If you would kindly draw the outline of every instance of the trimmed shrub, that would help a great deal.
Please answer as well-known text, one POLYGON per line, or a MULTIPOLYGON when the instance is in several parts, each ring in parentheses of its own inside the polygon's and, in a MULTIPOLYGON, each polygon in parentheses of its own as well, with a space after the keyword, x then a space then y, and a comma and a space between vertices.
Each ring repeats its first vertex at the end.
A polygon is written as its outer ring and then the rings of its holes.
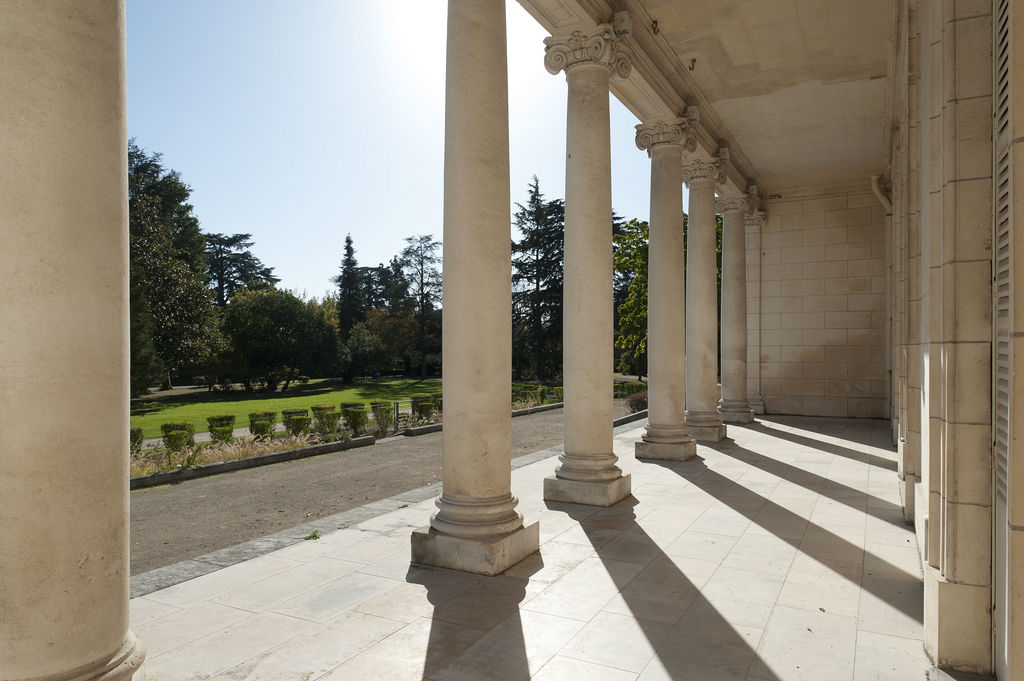
POLYGON ((316 411, 316 407, 314 407, 314 423, 313 427, 316 432, 323 436, 332 436, 338 433, 338 426, 341 415, 339 412, 335 411, 333 405, 329 410, 324 410, 316 411))
POLYGON ((141 450, 144 438, 143 436, 144 432, 142 428, 138 427, 130 428, 130 450, 133 455, 138 454, 141 450))
POLYGON ((289 435, 296 436, 304 434, 310 430, 312 419, 307 415, 303 414, 301 415, 295 415, 287 416, 284 421, 284 425, 289 435))
POLYGON ((559 402, 564 402, 564 390, 563 386, 553 387, 553 392, 555 399, 559 402))
POLYGON ((290 418, 295 417, 308 416, 308 409, 303 408, 301 409, 293 408, 291 409, 283 409, 281 410, 283 420, 286 420, 290 418))
POLYGON ((432 418, 435 410, 435 405, 433 401, 425 400, 419 400, 414 403, 416 416, 420 420, 427 421, 432 418))
POLYGON ((345 402, 341 404, 341 412, 345 427, 352 431, 353 435, 358 436, 362 435, 366 427, 368 420, 368 414, 364 404, 360 402, 345 402))
POLYGON ((630 394, 626 399, 627 405, 631 413, 642 411, 648 408, 648 393, 644 391, 630 394))
POLYGON ((259 421, 268 421, 272 424, 276 422, 276 412, 272 411, 265 412, 249 412, 249 418, 250 430, 253 434, 257 434, 255 430, 255 423, 259 421))
POLYGON ((386 437, 390 432, 395 422, 395 410, 394 403, 390 402, 373 402, 371 405, 375 420, 375 435, 379 438, 386 437))
POLYGON ((188 448, 192 443, 192 434, 185 430, 171 430, 164 433, 163 440, 165 447, 171 452, 181 452, 188 448))
POLYGON ((541 385, 537 387, 538 404, 544 404, 547 398, 548 390, 547 386, 541 385))
POLYGON ((297 380, 301 383, 304 384, 308 384, 310 380, 310 376, 300 375, 297 380))
POLYGON ((254 436, 261 437, 270 437, 273 433, 275 422, 270 420, 260 419, 254 421, 250 421, 250 431, 254 436))
POLYGON ((330 412, 334 412, 337 408, 333 405, 312 405, 311 409, 314 419, 321 413, 330 412))
POLYGON ((187 433, 188 437, 188 445, 194 445, 194 425, 190 422, 171 422, 160 425, 166 444, 166 436, 170 433, 178 431, 187 433))
POLYGON ((229 425, 227 426, 211 426, 210 431, 212 441, 220 443, 229 442, 233 440, 233 428, 229 425))
POLYGON ((214 427, 224 427, 233 428, 235 420, 235 415, 218 415, 207 417, 208 424, 211 434, 214 427))
POLYGON ((625 396, 628 397, 633 394, 647 391, 647 384, 642 382, 628 382, 623 384, 623 391, 625 396))
POLYGON ((411 402, 411 410, 413 413, 417 413, 417 406, 419 403, 432 400, 432 396, 427 393, 413 393, 408 396, 411 402))

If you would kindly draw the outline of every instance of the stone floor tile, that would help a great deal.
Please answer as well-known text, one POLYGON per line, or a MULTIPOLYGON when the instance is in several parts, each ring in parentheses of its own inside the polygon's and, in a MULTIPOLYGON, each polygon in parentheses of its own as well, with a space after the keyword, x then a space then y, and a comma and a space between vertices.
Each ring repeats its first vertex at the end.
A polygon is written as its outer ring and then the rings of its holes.
POLYGON ((400 622, 351 612, 347 612, 329 622, 311 635, 299 636, 260 655, 255 656, 217 676, 213 681, 293 681, 297 679, 315 679, 329 672, 353 657, 363 650, 379 642, 404 625, 400 622))
POLYGON ((736 543, 739 537, 698 531, 689 529, 684 532, 674 541, 665 548, 665 553, 671 556, 700 559, 718 563, 722 561, 736 543))
POLYGON ((527 580, 501 575, 480 582, 435 606, 431 616, 436 619, 477 629, 488 630, 516 610, 526 597, 527 580))
POLYGON ((523 610, 510 615, 442 669, 423 676, 433 681, 522 681, 539 671, 583 626, 582 622, 553 615, 523 610))
POLYGON ((762 633, 760 629, 730 625, 719 618, 703 619, 686 615, 673 629, 666 638, 656 649, 656 654, 638 677, 638 681, 744 681, 762 633))
POLYGON ((862 631, 858 632, 853 681, 880 681, 909 679, 919 679, 923 677, 922 671, 927 669, 931 666, 923 648, 921 639, 910 639, 862 631))
POLYGON ((921 581, 909 576, 891 579, 870 575, 865 572, 862 582, 862 587, 858 617, 858 626, 859 630, 908 638, 922 638, 923 608, 923 587, 921 581))
POLYGON ((249 659, 299 636, 309 636, 319 629, 317 625, 274 613, 265 612, 250 616, 233 625, 189 643, 185 647, 172 650, 163 654, 150 657, 146 663, 149 670, 158 679, 198 681, 205 681, 249 659))
POLYGON ((404 623, 410 623, 422 617, 430 617, 435 608, 458 594, 460 589, 454 586, 444 589, 435 588, 429 589, 420 584, 401 582, 392 588, 369 598, 352 609, 357 612, 385 618, 404 623))
POLYGON ((672 628, 670 624, 602 611, 597 615, 567 644, 559 651, 560 655, 637 673, 643 670, 654 654, 656 648, 667 636, 672 628))
POLYGON ((554 583, 594 553, 584 550, 579 545, 560 541, 553 540, 542 544, 539 551, 504 572, 502 576, 529 579, 530 586, 545 586, 554 583))
POLYGON ((402 552, 409 556, 411 543, 411 529, 410 533, 392 537, 381 536, 370 533, 361 540, 326 554, 329 557, 358 563, 371 564, 394 554, 402 552))
POLYGON ((422 618, 416 620, 338 667, 316 681, 420 681, 433 678, 433 673, 442 668, 452 659, 481 637, 484 632, 436 620, 422 618))
POLYGON ((321 557, 299 565, 276 575, 222 594, 213 599, 214 602, 253 612, 258 612, 350 573, 361 567, 361 564, 321 557))
POLYGON ((651 538, 648 534, 638 527, 625 530, 610 542, 596 550, 597 555, 603 560, 611 560, 645 565, 659 555, 663 555, 661 549, 651 538))
POLYGON ((643 568, 639 565, 591 557, 569 572, 561 579, 524 604, 523 608, 531 611, 556 615, 587 622, 595 615, 634 578, 643 568))
POLYGON ((687 611, 687 615, 704 618, 720 618, 732 624, 753 628, 761 629, 767 624, 774 604, 785 580, 785 575, 771 574, 757 571, 752 565, 750 570, 720 567, 703 587, 700 594, 687 611))
POLYGON ((780 606, 774 610, 762 638, 750 670, 750 676, 783 681, 819 681, 825 679, 829 681, 848 681, 852 679, 857 634, 855 618, 780 606))
POLYGON ((633 681, 637 680, 637 674, 567 657, 556 655, 536 674, 532 677, 532 681, 565 681, 569 680, 588 681, 633 681))
POLYGON ((250 617, 251 613, 227 606, 214 603, 201 603, 195 606, 177 611, 141 625, 132 624, 133 632, 145 641, 148 656, 155 657, 250 617))
POLYGON ((604 607, 605 611, 673 624, 679 620, 698 595, 701 588, 719 566, 714 562, 695 559, 672 557, 663 555, 653 561, 628 585, 604 607))
POLYGON ((750 523, 750 518, 743 514, 721 503, 713 505, 688 527, 688 531, 710 533, 738 537, 745 532, 750 523))
POLYGON ((280 602, 272 608, 274 612, 314 622, 324 622, 357 605, 375 595, 394 587, 399 582, 384 578, 353 572, 328 583, 307 591, 296 597, 280 602))
POLYGON ((179 612, 180 608, 162 603, 143 597, 138 597, 131 600, 129 605, 130 613, 130 624, 133 631, 138 627, 161 617, 174 613, 179 612))
POLYGON ((273 555, 267 555, 228 567, 147 595, 148 599, 178 607, 185 608, 195 605, 241 586, 259 581, 267 577, 298 566, 298 562, 282 559, 273 555))
POLYGON ((732 568, 763 571, 768 573, 784 575, 789 569, 797 553, 796 547, 791 543, 773 535, 748 532, 741 536, 722 562, 722 566, 732 568))

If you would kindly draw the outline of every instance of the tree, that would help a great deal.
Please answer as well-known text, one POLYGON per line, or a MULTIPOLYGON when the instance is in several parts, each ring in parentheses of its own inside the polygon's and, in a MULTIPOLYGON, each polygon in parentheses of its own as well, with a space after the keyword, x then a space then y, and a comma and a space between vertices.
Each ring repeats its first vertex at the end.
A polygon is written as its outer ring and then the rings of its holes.
POLYGON ((348 340, 344 343, 350 365, 348 372, 356 376, 373 374, 380 370, 387 357, 387 349, 379 336, 375 333, 363 322, 358 322, 352 327, 348 340))
POLYGON ((221 341, 211 295, 203 283, 203 242, 198 220, 187 201, 191 191, 176 172, 164 170, 158 153, 147 153, 131 140, 129 144, 129 227, 131 319, 130 326, 132 389, 135 394, 142 392, 153 379, 158 364, 167 377, 166 385, 170 387, 170 373, 177 368, 206 361, 219 350, 221 341))
POLYGON ((409 285, 409 292, 416 302, 415 314, 418 330, 418 359, 421 371, 421 377, 425 378, 427 373, 428 356, 430 348, 428 330, 432 325, 432 314, 435 301, 440 301, 442 279, 438 267, 441 258, 436 252, 442 245, 432 235, 424 234, 405 238, 407 245, 403 250, 400 257, 402 268, 409 285))
POLYGON ((233 296, 224 312, 223 325, 232 345, 231 356, 235 370, 241 374, 244 383, 251 389, 254 378, 265 380, 268 389, 274 390, 281 380, 285 381, 282 390, 287 390, 290 382, 297 374, 313 367, 314 353, 308 339, 316 336, 317 319, 306 304, 291 292, 274 289, 251 290, 242 288, 233 296))
POLYGON ((223 308, 238 289, 262 283, 273 286, 281 280, 273 275, 273 268, 267 267, 248 250, 254 243, 249 233, 228 235, 222 234, 205 234, 206 246, 204 250, 206 265, 206 283, 215 293, 215 303, 223 308))
POLYGON ((355 258, 352 238, 349 233, 345 239, 344 254, 339 274, 331 280, 338 288, 338 298, 337 305, 338 313, 339 331, 342 340, 347 339, 349 333, 354 324, 365 319, 366 306, 365 302, 364 277, 355 258))
POLYGON ((526 205, 518 204, 513 222, 523 236, 512 244, 513 320, 516 373, 522 373, 528 364, 532 364, 533 373, 540 380, 560 370, 564 260, 564 202, 559 199, 545 201, 539 189, 538 179, 535 175, 529 188, 529 198, 526 205))
POLYGON ((621 369, 635 367, 639 379, 642 375, 646 359, 648 300, 649 223, 634 219, 627 222, 613 238, 614 246, 614 270, 627 283, 625 299, 618 306, 618 323, 615 346, 622 351, 621 369))

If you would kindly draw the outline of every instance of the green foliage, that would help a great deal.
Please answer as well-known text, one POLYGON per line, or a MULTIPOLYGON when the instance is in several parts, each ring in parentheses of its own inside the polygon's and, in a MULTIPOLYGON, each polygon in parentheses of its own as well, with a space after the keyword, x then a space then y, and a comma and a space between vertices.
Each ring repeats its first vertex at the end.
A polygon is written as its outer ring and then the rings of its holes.
POLYGON ((310 533, 302 538, 307 541, 312 540, 319 540, 321 537, 321 532, 317 529, 315 529, 310 533))
POLYGON ((336 411, 336 406, 329 404, 322 404, 320 405, 312 405, 311 408, 314 418, 322 413, 327 413, 336 411))
POLYGON ((559 402, 564 402, 564 387, 559 386, 553 388, 554 398, 559 402))
POLYGON ((161 431, 165 437, 170 433, 177 431, 188 432, 190 444, 194 443, 194 425, 190 422, 179 421, 181 422, 171 422, 165 423, 160 426, 161 431))
POLYGON ((134 427, 130 429, 130 451, 132 455, 137 455, 141 450, 144 438, 144 432, 142 428, 134 427))
POLYGON ((331 410, 325 410, 317 411, 314 407, 313 428, 318 434, 327 437, 334 436, 338 431, 338 425, 341 417, 341 413, 335 411, 332 405, 331 410))
POLYGON ((363 403, 359 402, 343 402, 341 405, 341 413, 346 427, 356 436, 362 435, 365 430, 368 419, 368 414, 363 403))
POLYGON ((250 412, 248 416, 249 418, 250 431, 255 434, 255 424, 258 422, 265 421, 274 424, 276 421, 277 412, 273 411, 262 411, 260 412, 250 412))
POLYGON ((387 357, 387 352, 384 344, 380 337, 375 333, 363 322, 358 322, 351 328, 344 346, 347 353, 347 376, 359 376, 372 375, 381 369, 387 357))
POLYGON ((375 423, 375 436, 378 438, 386 437, 390 433, 394 426, 395 422, 395 403, 381 401, 371 403, 371 409, 374 415, 375 423))
POLYGON ((295 436, 307 433, 310 429, 312 420, 308 415, 292 415, 284 417, 284 425, 286 430, 290 435, 295 436))
POLYGON ((623 395, 627 397, 634 394, 647 391, 647 384, 643 382, 626 382, 621 385, 621 391, 623 395))
POLYGON ((433 417, 435 410, 435 404, 432 400, 426 399, 424 400, 414 401, 414 409, 417 419, 424 421, 429 421, 433 417))
POLYGON ((442 287, 441 273, 438 268, 441 259, 437 252, 442 246, 429 233, 405 238, 406 246, 401 253, 400 262, 409 286, 410 295, 417 301, 415 314, 418 331, 416 358, 420 366, 422 379, 426 377, 428 365, 431 361, 431 354, 437 354, 435 347, 440 345, 440 337, 439 328, 435 331, 433 322, 436 303, 440 302, 442 287))
POLYGON ((513 319, 513 374, 518 375, 531 374, 541 378, 557 373, 561 366, 562 312, 564 257, 564 203, 561 199, 545 200, 539 189, 538 178, 532 177, 527 205, 517 204, 514 222, 521 235, 521 239, 512 243, 513 319))
POLYGON ((273 434, 275 422, 271 420, 261 420, 263 419, 250 422, 250 431, 254 436, 261 437, 271 437, 273 434))
POLYGON ((645 391, 632 393, 626 398, 627 405, 631 413, 642 411, 648 408, 648 394, 646 390, 645 391))
POLYGON ((192 433, 186 430, 170 430, 165 432, 163 439, 164 445, 169 452, 179 453, 190 447, 193 443, 193 437, 192 433))
POLYGON ((339 273, 331 280, 338 288, 337 308, 338 312, 338 330, 342 340, 347 340, 354 325, 364 320, 366 312, 366 305, 363 275, 354 256, 355 251, 350 233, 345 237, 344 253, 339 273))
POLYGON ((229 235, 219 234, 205 234, 205 241, 206 284, 214 291, 216 306, 225 307, 236 291, 244 287, 262 284, 272 286, 281 281, 273 275, 273 268, 267 267, 248 250, 254 243, 249 233, 229 235))
POLYGON ((308 409, 304 408, 287 408, 281 410, 282 416, 285 420, 289 418, 301 416, 308 416, 308 409))
POLYGON ((215 427, 223 427, 234 428, 235 416, 232 414, 224 414, 222 415, 216 415, 207 417, 207 423, 211 430, 215 427))
POLYGON ((625 299, 618 307, 619 322, 615 346, 623 351, 622 357, 628 369, 633 360, 646 356, 647 332, 647 322, 649 242, 649 226, 647 222, 634 219, 627 222, 613 238, 615 249, 613 262, 616 272, 629 282, 625 299))
POLYGON ((233 428, 230 426, 211 426, 210 431, 212 441, 217 442, 229 442, 233 440, 233 428))

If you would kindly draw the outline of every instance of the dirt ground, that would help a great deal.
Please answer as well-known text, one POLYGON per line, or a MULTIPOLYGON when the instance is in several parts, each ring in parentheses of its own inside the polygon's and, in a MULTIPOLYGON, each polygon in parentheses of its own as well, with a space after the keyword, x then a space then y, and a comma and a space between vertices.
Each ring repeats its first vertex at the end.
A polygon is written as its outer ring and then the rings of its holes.
MULTIPOLYGON (((138 490, 131 492, 131 571, 134 575, 259 537, 426 485, 441 479, 441 432, 417 437, 399 438, 364 448, 204 478, 173 485, 138 490)), ((560 444, 563 437, 563 410, 559 409, 512 419, 512 457, 516 457, 560 444)), ((615 417, 628 413, 623 401, 615 401, 615 417)))

